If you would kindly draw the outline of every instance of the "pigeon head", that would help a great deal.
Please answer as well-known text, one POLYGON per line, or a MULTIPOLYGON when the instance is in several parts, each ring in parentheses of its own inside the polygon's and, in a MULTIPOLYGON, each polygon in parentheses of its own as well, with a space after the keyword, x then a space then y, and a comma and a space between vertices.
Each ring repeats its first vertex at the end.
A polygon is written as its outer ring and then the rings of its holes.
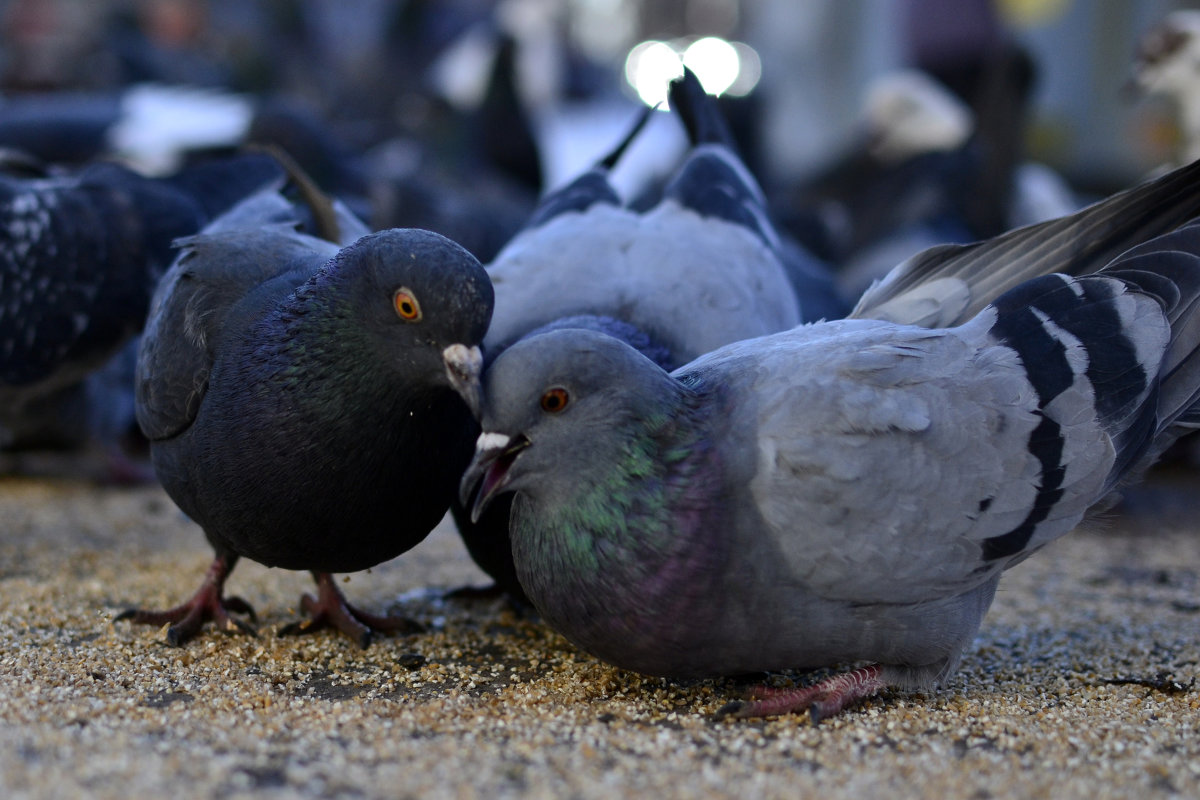
POLYGON ((601 332, 579 329, 563 329, 528 337, 502 353, 482 377, 480 419, 483 431, 478 440, 475 457, 460 485, 460 495, 466 504, 478 485, 472 513, 476 519, 493 497, 504 491, 527 491, 547 495, 574 490, 582 483, 604 479, 600 472, 610 464, 621 464, 632 450, 630 441, 669 417, 685 389, 658 366, 630 346, 601 332))
POLYGON ((951 92, 931 77, 917 70, 898 70, 881 77, 869 87, 863 110, 863 124, 867 130, 872 154, 883 163, 896 164, 925 153, 955 150, 964 145, 972 133, 974 122, 970 109, 951 92))
POLYGON ((419 373, 444 379, 443 350, 453 347, 476 351, 488 328, 494 300, 491 282, 478 260, 465 249, 439 234, 415 229, 392 229, 366 235, 337 253, 325 273, 314 277, 314 286, 324 281, 344 281, 345 292, 331 294, 340 297, 346 314, 355 316, 359 329, 367 332, 381 362, 393 364, 410 374, 419 373))
POLYGON ((720 425, 700 407, 699 394, 626 344, 595 330, 562 329, 526 338, 502 353, 484 374, 481 389, 481 432, 473 460, 460 483, 464 506, 477 485, 474 518, 500 493, 515 492, 508 524, 517 579, 545 621, 583 649, 620 666, 652 674, 671 674, 671 661, 695 646, 696 631, 704 631, 712 610, 694 599, 710 594, 721 571, 714 567, 727 557, 725 509, 731 506, 720 484, 719 456, 708 433, 720 425), (697 624, 693 627, 677 624, 685 613, 697 624))

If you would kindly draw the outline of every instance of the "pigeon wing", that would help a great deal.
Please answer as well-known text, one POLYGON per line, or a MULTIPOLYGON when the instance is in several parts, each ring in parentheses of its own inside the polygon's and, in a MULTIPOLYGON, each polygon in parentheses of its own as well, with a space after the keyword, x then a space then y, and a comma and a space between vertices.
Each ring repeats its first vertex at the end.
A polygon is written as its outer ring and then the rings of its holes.
POLYGON ((940 245, 921 252, 894 268, 886 277, 865 292, 850 315, 856 318, 869 318, 930 327, 948 327, 966 322, 1002 293, 1034 277, 1055 272, 1078 276, 1098 271, 1131 247, 1175 228, 1200 213, 1200 160, 1190 165, 1096 203, 1072 215, 1021 228, 985 241, 968 245, 940 245))
POLYGON ((254 229, 236 229, 200 234, 180 240, 182 251, 156 291, 139 352, 136 387, 137 421, 150 440, 170 438, 188 427, 194 419, 207 387, 207 382, 221 334, 269 302, 291 291, 338 251, 337 245, 293 231, 291 224, 285 223, 254 229))
POLYGON ((757 472, 750 485, 755 507, 795 579, 822 596, 864 602, 919 602, 969 590, 1076 526, 1088 509, 1103 499, 1155 436, 1156 410, 1157 374, 1170 341, 1171 327, 1158 298, 1117 278, 1049 275, 1007 293, 965 326, 941 331, 853 320, 780 334, 750 360, 757 430, 757 472))

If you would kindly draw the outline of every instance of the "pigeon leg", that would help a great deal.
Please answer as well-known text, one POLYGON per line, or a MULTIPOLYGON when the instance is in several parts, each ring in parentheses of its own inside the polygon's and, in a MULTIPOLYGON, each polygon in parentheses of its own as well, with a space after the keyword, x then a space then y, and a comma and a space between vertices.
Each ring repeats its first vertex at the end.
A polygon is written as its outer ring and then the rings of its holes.
POLYGON ((373 615, 358 609, 348 603, 330 573, 312 572, 317 585, 317 596, 305 593, 301 599, 301 607, 309 618, 300 622, 292 623, 280 629, 279 634, 284 636, 305 634, 327 627, 333 627, 350 637, 362 648, 368 647, 375 631, 414 633, 424 631, 424 627, 418 623, 403 617, 373 615))
POLYGON ((754 701, 735 701, 727 704, 717 711, 717 717, 748 718, 783 714, 808 710, 813 723, 835 715, 854 702, 876 694, 889 686, 883 678, 881 665, 873 664, 849 672, 831 676, 810 686, 794 689, 780 689, 772 687, 756 687, 750 694, 762 698, 754 701))
POLYGON ((230 612, 246 614, 253 621, 257 621, 253 608, 241 597, 223 597, 224 584, 239 558, 235 555, 222 555, 218 554, 211 564, 200 587, 188 601, 172 608, 160 611, 140 609, 128 609, 114 617, 114 622, 128 620, 136 624, 163 625, 171 622, 166 635, 167 643, 173 646, 180 646, 198 633, 204 622, 212 619, 220 630, 231 633, 239 630, 256 636, 256 630, 245 622, 231 617, 230 612))

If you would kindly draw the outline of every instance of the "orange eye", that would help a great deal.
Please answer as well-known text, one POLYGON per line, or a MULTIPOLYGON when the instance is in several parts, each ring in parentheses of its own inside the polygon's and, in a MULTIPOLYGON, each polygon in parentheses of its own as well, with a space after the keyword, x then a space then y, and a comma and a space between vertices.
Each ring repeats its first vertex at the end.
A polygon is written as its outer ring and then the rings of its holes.
POLYGON ((540 401, 540 405, 543 410, 550 413, 556 413, 562 410, 567 406, 569 399, 568 392, 562 388, 557 387, 549 390, 543 394, 540 401))
POLYGON ((400 288, 395 293, 393 299, 394 308, 398 316, 402 319, 408 322, 414 322, 419 321, 422 317, 420 305, 415 296, 412 292, 405 288, 400 288))

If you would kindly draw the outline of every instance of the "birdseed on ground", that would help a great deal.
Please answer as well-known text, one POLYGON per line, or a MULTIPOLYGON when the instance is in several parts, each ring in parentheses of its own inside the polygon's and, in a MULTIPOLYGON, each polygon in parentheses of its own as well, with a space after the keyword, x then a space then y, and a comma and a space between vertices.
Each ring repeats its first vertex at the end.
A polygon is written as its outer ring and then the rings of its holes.
MULTIPOLYGON (((409 798, 801 797, 1111 798, 1200 797, 1200 536, 1196 476, 1170 473, 1130 497, 1127 509, 1051 545, 1008 573, 978 639, 947 686, 930 694, 889 693, 814 727, 804 716, 716 722, 711 714, 750 685, 734 680, 675 682, 643 677, 602 664, 498 599, 444 599, 443 590, 484 582, 446 522, 413 552, 346 581, 347 596, 367 610, 399 611, 429 626, 426 634, 380 638, 365 652, 334 632, 279 639, 274 631, 296 618, 299 596, 311 588, 310 576, 241 562, 228 585, 259 611, 259 637, 206 632, 180 649, 165 645, 163 631, 111 621, 127 606, 163 607, 192 593, 212 556, 202 535, 158 488, 114 489, 69 480, 0 479, 0 795, 9 798, 169 796, 183 798, 409 798)), ((777 684, 807 678, 791 674, 770 676, 777 684)))

